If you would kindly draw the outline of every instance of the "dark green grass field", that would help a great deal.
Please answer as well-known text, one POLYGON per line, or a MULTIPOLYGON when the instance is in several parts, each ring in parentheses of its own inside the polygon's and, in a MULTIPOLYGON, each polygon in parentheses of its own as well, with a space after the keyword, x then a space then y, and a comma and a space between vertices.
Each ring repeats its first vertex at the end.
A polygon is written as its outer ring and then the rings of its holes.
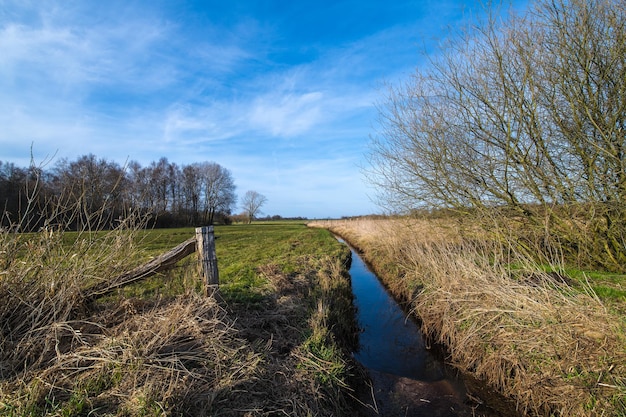
MULTIPOLYGON (((261 222, 249 224, 239 224, 215 227, 216 249, 217 253, 221 292, 226 301, 251 302, 260 301, 267 288, 268 281, 258 270, 269 265, 276 267, 285 274, 294 274, 309 260, 318 257, 328 256, 336 258, 345 258, 349 255, 344 245, 339 244, 326 230, 308 228, 303 222, 289 221, 280 222, 261 222)), ((174 270, 168 273, 159 275, 128 287, 124 290, 127 295, 153 295, 157 290, 170 295, 177 295, 192 287, 200 292, 202 288, 197 272, 191 265, 198 262, 196 255, 192 255, 180 262, 174 270)), ((178 244, 194 236, 195 228, 179 228, 177 229, 157 229, 140 232, 137 237, 139 247, 143 253, 142 259, 146 260, 166 252, 178 244)))

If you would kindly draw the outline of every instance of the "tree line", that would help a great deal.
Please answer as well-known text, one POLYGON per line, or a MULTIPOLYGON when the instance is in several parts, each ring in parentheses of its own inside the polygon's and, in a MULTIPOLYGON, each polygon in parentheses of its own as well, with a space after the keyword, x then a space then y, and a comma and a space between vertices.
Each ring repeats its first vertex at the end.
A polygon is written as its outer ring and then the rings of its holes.
POLYGON ((492 227, 495 210, 505 211, 522 223, 520 229, 537 243, 532 249, 564 254, 582 263, 600 265, 613 270, 626 270, 626 88, 626 7, 622 0, 538 0, 526 15, 513 15, 505 21, 492 17, 454 39, 430 58, 430 65, 418 69, 405 85, 391 87, 387 98, 380 106, 381 129, 372 142, 370 180, 380 188, 381 203, 398 211, 411 211, 427 207, 450 209, 465 213, 479 213, 492 227))
MULTIPOLYGON (((178 165, 164 157, 144 167, 134 160, 124 165, 90 154, 79 157, 75 160, 61 159, 49 169, 42 166, 19 167, 9 162, 0 162, 0 208, 2 215, 0 226, 5 229, 18 225, 24 230, 35 230, 51 226, 75 229, 96 229, 113 227, 132 213, 147 217, 150 227, 178 227, 230 222, 230 216, 236 207, 237 199, 235 182, 229 170, 215 162, 200 162, 187 165, 178 165)), ((261 206, 255 207, 257 213, 261 206)))

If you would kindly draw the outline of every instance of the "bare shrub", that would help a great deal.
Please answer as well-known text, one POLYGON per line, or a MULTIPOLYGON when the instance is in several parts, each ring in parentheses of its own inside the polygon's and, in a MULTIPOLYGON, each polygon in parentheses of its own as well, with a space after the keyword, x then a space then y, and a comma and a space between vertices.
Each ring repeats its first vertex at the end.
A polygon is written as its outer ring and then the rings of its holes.
POLYGON ((405 213, 417 209, 452 208, 465 213, 488 212, 501 207, 516 215, 533 238, 542 238, 548 251, 556 249, 582 265, 600 266, 606 269, 624 272, 626 263, 626 173, 625 169, 626 71, 623 57, 626 51, 626 8, 621 0, 538 0, 525 15, 509 14, 505 20, 497 10, 487 19, 453 38, 403 85, 392 87, 380 110, 380 133, 372 140, 368 177, 378 188, 381 204, 385 208, 405 213))

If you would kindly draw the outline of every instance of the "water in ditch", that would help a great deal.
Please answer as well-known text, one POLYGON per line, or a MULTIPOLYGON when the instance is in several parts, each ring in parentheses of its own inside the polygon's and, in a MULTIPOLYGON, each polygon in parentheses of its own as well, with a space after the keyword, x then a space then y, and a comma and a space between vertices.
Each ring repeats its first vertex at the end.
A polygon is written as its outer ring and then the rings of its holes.
POLYGON ((513 414, 502 414, 484 405, 480 399, 468 389, 467 383, 450 367, 445 364, 440 355, 428 348, 417 324, 407 316, 356 252, 352 249, 352 261, 350 273, 360 329, 359 348, 353 355, 367 370, 372 383, 360 396, 364 405, 360 415, 435 417, 454 417, 477 416, 494 417, 513 414))

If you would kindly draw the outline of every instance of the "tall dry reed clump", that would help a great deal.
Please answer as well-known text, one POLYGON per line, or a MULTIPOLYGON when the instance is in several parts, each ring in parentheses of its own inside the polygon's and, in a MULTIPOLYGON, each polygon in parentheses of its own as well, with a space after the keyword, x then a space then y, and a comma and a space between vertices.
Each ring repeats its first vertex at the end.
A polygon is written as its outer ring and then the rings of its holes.
POLYGON ((210 411, 224 391, 229 392, 238 385, 247 382, 254 375, 261 357, 249 345, 237 338, 237 332, 225 317, 225 312, 213 299, 190 295, 140 312, 132 303, 127 303, 101 317, 99 323, 90 322, 101 327, 102 332, 76 332, 75 347, 59 354, 44 367, 30 369, 0 385, 3 401, 0 410, 9 415, 113 415, 122 416, 201 415, 210 411))
POLYGON ((494 389, 516 401, 520 413, 543 416, 626 416, 626 346, 624 318, 608 311, 587 284, 570 282, 558 264, 549 269, 535 263, 502 241, 489 238, 474 228, 469 233, 451 220, 373 220, 359 219, 316 224, 336 233, 361 250, 394 295, 408 305, 421 321, 424 333, 433 341, 447 346, 452 364, 486 382, 494 389))
POLYGON ((110 280, 136 262, 136 226, 130 217, 127 222, 122 222, 116 230, 105 232, 85 231, 74 233, 69 240, 62 229, 48 228, 34 233, 22 233, 11 231, 0 231, 0 325, 0 378, 12 377, 25 369, 40 366, 69 349, 81 340, 79 328, 87 313, 87 289, 92 285, 110 280))

